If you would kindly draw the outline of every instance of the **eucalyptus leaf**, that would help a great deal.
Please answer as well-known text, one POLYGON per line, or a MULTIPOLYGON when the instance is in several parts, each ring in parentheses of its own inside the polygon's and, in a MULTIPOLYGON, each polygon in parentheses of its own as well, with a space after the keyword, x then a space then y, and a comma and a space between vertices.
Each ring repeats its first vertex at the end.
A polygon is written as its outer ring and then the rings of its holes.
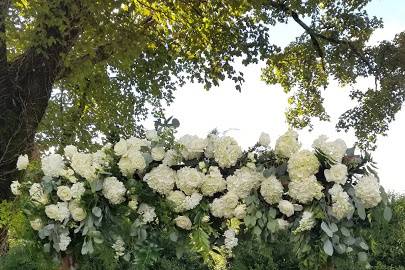
POLYGON ((392 218, 392 209, 390 207, 386 206, 384 209, 384 213, 383 214, 384 218, 388 223, 392 218))
POLYGON ((102 216, 102 212, 101 208, 97 207, 93 207, 92 209, 92 213, 95 215, 93 216, 100 217, 102 216))
POLYGON ((330 237, 334 236, 333 235, 333 232, 332 232, 327 224, 323 221, 322 221, 321 225, 321 229, 330 237))
POLYGON ((347 237, 351 236, 350 235, 350 231, 345 227, 341 227, 340 230, 342 234, 343 235, 347 237))
POLYGON ((367 262, 368 258, 367 253, 363 252, 359 252, 358 254, 358 258, 359 262, 367 262))
POLYGON ((328 256, 332 256, 334 251, 334 249, 332 243, 329 239, 328 239, 324 241, 323 249, 326 255, 327 254, 328 256))

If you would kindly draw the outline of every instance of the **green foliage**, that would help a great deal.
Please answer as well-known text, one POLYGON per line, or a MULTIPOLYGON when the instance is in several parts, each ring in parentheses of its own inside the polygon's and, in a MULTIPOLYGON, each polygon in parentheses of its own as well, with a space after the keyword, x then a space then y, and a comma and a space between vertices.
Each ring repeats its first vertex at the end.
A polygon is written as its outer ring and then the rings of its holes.
POLYGON ((23 270, 43 270, 45 269, 54 270, 58 269, 58 262, 53 260, 41 249, 33 245, 29 244, 25 244, 14 247, 10 250, 6 256, 0 256, 0 270, 14 270, 18 269, 23 270))

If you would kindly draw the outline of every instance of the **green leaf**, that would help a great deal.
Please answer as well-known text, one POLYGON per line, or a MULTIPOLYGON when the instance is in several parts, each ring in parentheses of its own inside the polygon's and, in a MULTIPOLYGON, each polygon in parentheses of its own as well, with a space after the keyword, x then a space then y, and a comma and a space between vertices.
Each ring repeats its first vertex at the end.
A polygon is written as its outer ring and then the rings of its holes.
POLYGON ((358 254, 358 258, 359 262, 367 262, 368 258, 367 254, 364 252, 359 252, 358 254))
POLYGON ((321 229, 330 237, 334 236, 333 235, 333 233, 327 224, 326 224, 323 220, 321 224, 321 229))
POLYGON ((364 242, 363 241, 359 243, 359 245, 362 249, 366 250, 370 250, 369 249, 368 245, 364 242))
POLYGON ((366 218, 366 214, 365 209, 363 205, 360 201, 356 199, 357 200, 354 200, 357 211, 358 216, 363 220, 367 219, 366 218))
POLYGON ((350 235, 350 231, 345 227, 341 227, 340 230, 342 234, 343 235, 347 237, 351 236, 350 235))
POLYGON ((323 249, 324 251, 328 256, 332 256, 333 254, 334 249, 332 243, 329 239, 326 239, 324 242, 323 249))
POLYGON ((269 211, 269 216, 272 220, 273 219, 275 218, 277 214, 277 210, 274 208, 270 208, 269 211))
POLYGON ((99 217, 101 217, 102 213, 102 212, 101 208, 97 207, 93 207, 92 210, 92 214, 93 212, 94 216, 99 217))
POLYGON ((385 220, 388 222, 392 219, 392 209, 390 207, 386 206, 384 210, 384 211, 383 215, 385 220))

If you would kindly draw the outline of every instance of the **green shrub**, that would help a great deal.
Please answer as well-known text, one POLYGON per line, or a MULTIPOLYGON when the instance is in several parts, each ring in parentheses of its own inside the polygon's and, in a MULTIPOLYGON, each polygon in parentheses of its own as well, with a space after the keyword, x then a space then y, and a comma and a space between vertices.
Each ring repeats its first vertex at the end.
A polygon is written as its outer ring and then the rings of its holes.
POLYGON ((48 270, 57 269, 58 262, 55 262, 40 249, 32 245, 27 244, 25 245, 17 246, 9 250, 8 255, 0 257, 0 270, 44 270, 48 270))

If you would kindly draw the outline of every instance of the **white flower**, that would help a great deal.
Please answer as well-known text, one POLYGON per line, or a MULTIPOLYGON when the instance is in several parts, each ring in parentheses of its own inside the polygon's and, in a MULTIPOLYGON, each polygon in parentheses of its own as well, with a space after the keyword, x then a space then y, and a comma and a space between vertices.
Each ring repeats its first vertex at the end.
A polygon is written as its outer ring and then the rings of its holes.
POLYGON ((120 257, 125 255, 125 242, 120 238, 115 241, 115 242, 112 246, 115 252, 115 254, 114 258, 117 259, 120 257))
POLYGON ((79 202, 78 202, 74 200, 69 203, 69 210, 71 214, 73 220, 74 220, 78 222, 82 221, 86 218, 87 214, 85 210, 81 207, 80 206, 79 202))
POLYGON ((148 140, 144 139, 142 139, 134 137, 130 137, 127 141, 128 151, 134 151, 132 150, 140 151, 142 147, 150 147, 150 143, 148 140))
POLYGON ((73 154, 71 161, 71 166, 76 173, 83 177, 87 180, 91 182, 97 178, 96 169, 96 168, 93 164, 93 156, 90 154, 81 153, 77 152, 77 153, 73 154))
POLYGON ((24 154, 26 155, 20 155, 18 158, 16 166, 18 170, 25 170, 27 167, 29 163, 28 155, 24 154))
POLYGON ((334 141, 330 142, 327 142, 328 138, 326 135, 321 135, 314 141, 312 146, 317 149, 319 150, 334 161, 340 163, 345 154, 347 149, 347 145, 345 143, 342 139, 338 139, 334 141))
POLYGON ((191 230, 192 226, 192 223, 188 216, 179 216, 174 219, 174 220, 179 228, 181 228, 185 230, 191 230))
POLYGON ((135 211, 137 209, 138 205, 138 201, 135 199, 133 199, 128 202, 128 206, 131 210, 135 211))
POLYGON ((297 229, 293 231, 295 232, 293 233, 297 233, 310 230, 315 226, 316 222, 313 216, 313 213, 309 211, 304 211, 301 220, 299 221, 299 225, 297 229))
POLYGON ((210 220, 210 216, 208 215, 206 215, 202 217, 201 222, 206 223, 208 223, 210 220))
POLYGON ((145 137, 150 141, 157 141, 159 138, 158 134, 156 130, 147 130, 145 133, 145 137))
POLYGON ((65 178, 71 182, 71 183, 75 183, 77 182, 77 178, 75 177, 74 172, 72 169, 69 168, 67 169, 62 170, 60 177, 61 176, 65 178))
POLYGON ((176 186, 186 194, 189 195, 193 194, 194 192, 198 192, 198 190, 202 184, 204 179, 204 175, 200 172, 195 169, 195 168, 188 167, 184 167, 177 171, 177 175, 176 186))
POLYGON ((77 153, 78 151, 76 147, 76 146, 71 145, 67 145, 64 149, 64 154, 67 158, 71 159, 73 156, 73 155, 77 153))
POLYGON ((132 148, 127 152, 126 156, 121 157, 120 161, 119 161, 118 165, 120 169, 123 174, 129 177, 131 177, 136 170, 143 171, 146 167, 146 163, 144 158, 141 152, 138 150, 132 148))
POLYGON ((138 210, 138 214, 142 215, 141 216, 141 221, 145 224, 149 223, 155 220, 156 217, 155 208, 145 203, 143 203, 139 206, 138 210))
POLYGON ((317 173, 319 169, 320 164, 316 156, 310 151, 306 150, 302 150, 291 155, 291 156, 288 162, 288 171, 289 175, 292 180, 297 180, 306 178, 317 173))
POLYGON ((376 206, 381 202, 380 187, 380 186, 376 177, 369 175, 363 175, 358 181, 355 187, 354 186, 356 198, 357 196, 363 204, 365 208, 371 208, 376 206))
POLYGON ((127 143, 125 139, 121 138, 119 142, 117 142, 114 146, 114 151, 117 156, 122 156, 126 154, 128 148, 127 143))
POLYGON ((270 176, 263 181, 261 185, 260 192, 266 202, 270 204, 274 204, 278 203, 281 199, 284 191, 284 189, 280 181, 274 176, 270 176))
POLYGON ((215 161, 216 161, 221 168, 228 168, 234 166, 238 160, 242 155, 242 150, 241 148, 236 141, 236 140, 228 136, 223 136, 225 137, 218 138, 215 143, 214 156, 215 161))
POLYGON ((337 164, 330 167, 332 168, 329 169, 325 169, 324 172, 325 177, 328 182, 334 182, 338 184, 342 184, 342 185, 346 183, 348 172, 347 167, 343 164, 337 164))
POLYGON ((72 193, 69 187, 67 186, 59 186, 57 189, 57 196, 63 201, 68 201, 72 199, 72 193))
POLYGON ((190 196, 186 196, 185 201, 184 201, 186 209, 189 210, 194 209, 199 204, 203 197, 200 193, 194 193, 190 196))
POLYGON ((41 184, 37 183, 33 183, 29 190, 29 193, 32 200, 38 202, 42 204, 44 204, 48 203, 48 198, 47 194, 45 194, 41 184))
POLYGON ((226 188, 226 182, 218 168, 219 167, 213 166, 209 168, 209 174, 206 175, 201 186, 201 191, 204 196, 211 196, 218 192, 224 191, 226 188))
POLYGON ((225 236, 224 243, 225 247, 230 251, 235 247, 238 245, 238 239, 236 238, 236 234, 234 230, 230 229, 229 229, 224 232, 224 238, 225 236))
POLYGON ((311 202, 314 198, 319 200, 323 196, 322 189, 323 191, 323 186, 317 181, 315 176, 310 176, 310 177, 303 179, 299 181, 291 181, 288 186, 289 187, 289 191, 288 192, 290 196, 298 201, 303 204, 305 204, 311 202))
POLYGON ((172 149, 169 149, 165 154, 165 156, 162 162, 162 164, 169 166, 169 167, 172 166, 179 164, 180 160, 181 162, 181 157, 178 152, 172 149))
POLYGON ((104 179, 102 192, 105 198, 109 200, 111 204, 119 204, 125 201, 125 197, 126 189, 123 183, 119 181, 116 177, 108 177, 104 179))
POLYGON ((280 218, 276 219, 276 220, 278 224, 278 228, 281 230, 286 230, 289 226, 290 225, 288 221, 287 221, 283 219, 280 218))
POLYGON ((219 198, 215 198, 211 204, 210 206, 212 215, 216 217, 221 217, 230 218, 234 216, 234 211, 238 204, 238 196, 232 192, 229 192, 219 198))
POLYGON ((236 170, 233 175, 229 176, 226 180, 227 184, 227 188, 229 192, 232 192, 242 199, 246 198, 254 188, 260 187, 261 182, 265 180, 262 174, 256 171, 250 169, 244 166, 243 168, 236 170))
POLYGON ((238 219, 244 219, 246 215, 246 204, 240 204, 235 208, 234 212, 234 216, 238 219))
POLYGON ((66 251, 67 248, 71 241, 71 237, 70 239, 68 232, 64 233, 63 233, 59 235, 59 244, 58 242, 59 250, 62 251, 66 251))
MULTIPOLYGON (((333 203, 331 207, 331 214, 339 220, 340 220, 345 217, 349 217, 353 214, 354 210, 354 208, 351 202, 350 202, 348 194, 342 190, 335 192, 329 190, 329 192, 332 196, 332 199, 333 203)), ((341 186, 336 184, 335 185, 335 186, 339 186, 341 189, 341 186)))
POLYGON ((162 164, 157 167, 153 168, 149 173, 145 175, 143 179, 148 185, 151 188, 155 191, 161 194, 167 194, 171 191, 173 190, 176 180, 177 176, 175 171, 165 165, 162 164))
POLYGON ((48 217, 57 221, 62 222, 70 217, 70 212, 68 208, 68 204, 65 202, 58 202, 56 205, 54 204, 47 205, 45 208, 45 212, 48 217))
POLYGON ((153 160, 158 161, 160 161, 164 159, 165 155, 165 149, 162 147, 154 147, 154 149, 153 147, 151 151, 151 155, 153 159, 153 160))
POLYGON ((267 147, 270 143, 270 138, 269 134, 262 132, 259 138, 259 141, 258 141, 261 146, 263 146, 267 147))
POLYGON ((32 220, 30 220, 30 224, 33 229, 33 230, 38 231, 42 229, 43 227, 43 223, 41 219, 40 218, 36 218, 32 220))
POLYGON ((42 170, 45 176, 53 177, 57 177, 61 175, 65 165, 62 156, 58 154, 52 154, 50 155, 45 157, 41 159, 42 166, 42 170))
POLYGON ((278 206, 278 208, 282 214, 286 215, 288 217, 292 216, 294 213, 294 205, 290 202, 286 200, 280 200, 278 206))
POLYGON ((186 196, 183 192, 179 190, 175 190, 170 192, 167 197, 167 200, 172 203, 174 207, 174 211, 178 213, 186 210, 186 204, 185 202, 186 196))
POLYGON ((71 189, 72 197, 76 199, 80 199, 83 194, 85 193, 85 189, 84 184, 83 182, 77 182, 71 186, 71 189))
POLYGON ((20 186, 21 186, 19 182, 17 181, 12 181, 11 185, 10 186, 12 194, 14 194, 16 196, 21 195, 20 186))
POLYGON ((299 150, 301 146, 299 142, 298 141, 298 135, 295 131, 289 130, 278 138, 276 142, 275 149, 275 153, 280 156, 289 158, 291 155, 299 150))
POLYGON ((207 145, 205 150, 204 153, 207 158, 214 158, 214 153, 216 145, 216 141, 217 141, 219 137, 215 134, 209 134, 206 139, 207 141, 207 145))
POLYGON ((182 146, 183 144, 183 149, 181 149, 181 153, 185 160, 195 159, 196 158, 200 157, 207 145, 207 140, 205 139, 200 138, 197 136, 187 135, 182 136, 178 141, 182 146))

